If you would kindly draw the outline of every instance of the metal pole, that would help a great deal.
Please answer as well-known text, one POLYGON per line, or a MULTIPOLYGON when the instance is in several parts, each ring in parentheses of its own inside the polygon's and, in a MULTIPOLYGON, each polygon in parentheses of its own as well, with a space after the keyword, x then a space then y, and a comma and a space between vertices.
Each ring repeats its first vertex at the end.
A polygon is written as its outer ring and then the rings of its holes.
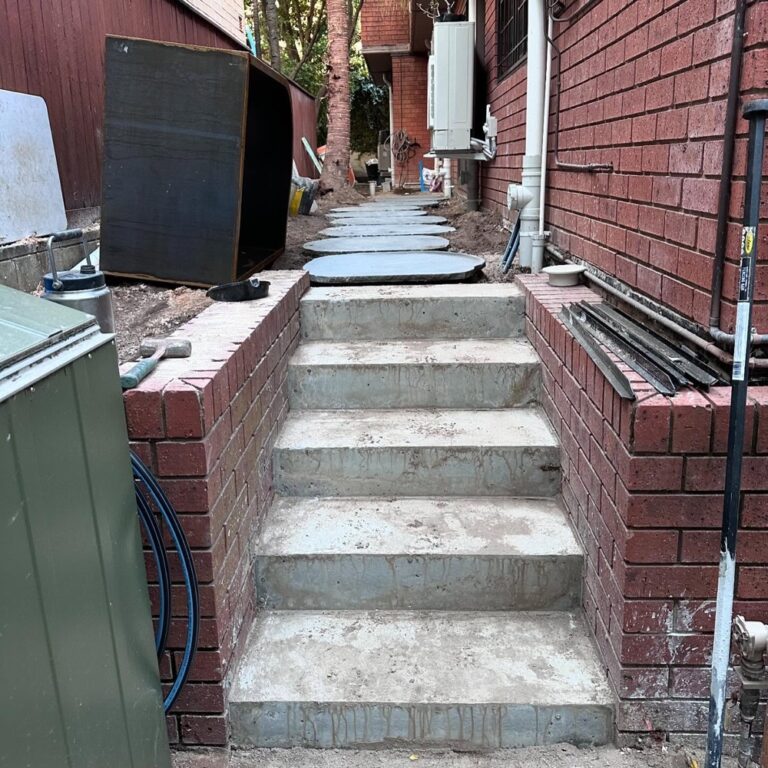
POLYGON ((737 313, 732 374, 732 386, 719 570, 712 662, 706 768, 720 768, 722 756, 726 683, 730 653, 731 626, 736 569, 735 551, 740 509, 741 476, 749 368, 752 304, 754 285, 765 129, 768 106, 768 100, 754 100, 744 106, 743 115, 749 122, 749 133, 744 220, 741 242, 737 313))

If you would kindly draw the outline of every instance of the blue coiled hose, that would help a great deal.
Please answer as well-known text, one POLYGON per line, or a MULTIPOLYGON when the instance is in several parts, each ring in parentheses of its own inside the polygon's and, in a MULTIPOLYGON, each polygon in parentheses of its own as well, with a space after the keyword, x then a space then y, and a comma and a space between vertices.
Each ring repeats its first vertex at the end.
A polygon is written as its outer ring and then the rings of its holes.
POLYGON ((160 617, 156 634, 156 648, 160 657, 164 651, 171 616, 170 577, 162 537, 152 512, 153 508, 157 510, 166 526, 178 555, 186 590, 187 610, 187 631, 184 652, 178 673, 170 690, 164 700, 164 711, 168 712, 176 700, 187 678, 196 650, 200 616, 197 579, 190 549, 176 513, 156 479, 136 454, 131 451, 131 460, 135 483, 139 516, 143 522, 158 565, 158 570, 165 569, 164 576, 168 585, 165 597, 161 586, 160 617), (157 535, 154 539, 151 531, 153 523, 157 535), (148 524, 148 517, 152 517, 152 522, 148 524))
POLYGON ((159 609, 158 620, 155 632, 155 646, 159 660, 166 647, 170 621, 171 583, 167 555, 158 523, 140 487, 137 482, 136 487, 136 500, 140 519, 143 525, 147 540, 152 551, 156 566, 159 591, 159 609))
POLYGON ((511 267, 515 256, 518 250, 520 241, 520 217, 519 215, 514 226, 502 257, 500 265, 503 273, 507 273, 511 267))

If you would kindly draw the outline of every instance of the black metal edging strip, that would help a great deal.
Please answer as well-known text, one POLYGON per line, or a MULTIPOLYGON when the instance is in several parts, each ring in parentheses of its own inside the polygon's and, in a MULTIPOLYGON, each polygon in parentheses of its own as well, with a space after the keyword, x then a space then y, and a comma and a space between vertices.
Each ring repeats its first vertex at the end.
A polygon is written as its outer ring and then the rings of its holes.
POLYGON ((670 376, 660 367, 653 362, 647 355, 631 346, 603 320, 593 313, 587 312, 583 306, 576 305, 576 310, 582 312, 580 320, 584 323, 595 338, 653 386, 662 394, 671 396, 675 394, 676 387, 670 376))
POLYGON ((593 361, 609 381, 620 396, 624 399, 635 401, 635 395, 627 378, 599 345, 589 334, 579 319, 572 313, 568 307, 563 307, 560 316, 574 337, 581 345, 593 361))
POLYGON ((670 366, 677 368, 690 379, 701 386, 707 387, 722 382, 722 378, 714 373, 712 369, 702 363, 696 354, 683 345, 674 347, 649 329, 641 327, 637 322, 623 312, 608 304, 594 305, 595 311, 621 328, 638 343, 650 349, 655 350, 658 355, 665 357, 670 366))

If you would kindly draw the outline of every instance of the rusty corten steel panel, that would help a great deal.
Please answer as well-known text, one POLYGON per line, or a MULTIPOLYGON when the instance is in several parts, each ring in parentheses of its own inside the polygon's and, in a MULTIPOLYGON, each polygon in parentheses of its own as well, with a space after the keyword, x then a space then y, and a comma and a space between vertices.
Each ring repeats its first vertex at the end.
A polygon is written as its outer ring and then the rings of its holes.
POLYGON ((69 0, 63 3, 51 3, 46 0, 0 0, 0 88, 43 96, 48 106, 66 208, 75 209, 100 205, 103 112, 104 42, 106 34, 120 35, 230 49, 245 49, 228 36, 175 0, 69 0))
POLYGON ((291 101, 293 113, 293 156, 300 175, 310 178, 317 178, 319 175, 307 152, 302 143, 302 137, 306 138, 312 148, 316 151, 317 146, 316 137, 316 103, 315 98, 305 91, 292 83, 291 88, 291 101))

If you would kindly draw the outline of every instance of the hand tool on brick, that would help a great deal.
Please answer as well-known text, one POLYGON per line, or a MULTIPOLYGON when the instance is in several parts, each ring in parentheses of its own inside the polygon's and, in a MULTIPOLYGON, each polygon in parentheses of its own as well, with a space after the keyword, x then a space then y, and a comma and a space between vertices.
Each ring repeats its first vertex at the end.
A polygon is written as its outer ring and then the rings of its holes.
POLYGON ((183 338, 169 338, 165 339, 147 338, 142 341, 140 347, 140 354, 143 359, 138 362, 127 372, 120 377, 122 389, 130 389, 134 388, 155 369, 162 358, 185 358, 191 355, 191 341, 183 338))

